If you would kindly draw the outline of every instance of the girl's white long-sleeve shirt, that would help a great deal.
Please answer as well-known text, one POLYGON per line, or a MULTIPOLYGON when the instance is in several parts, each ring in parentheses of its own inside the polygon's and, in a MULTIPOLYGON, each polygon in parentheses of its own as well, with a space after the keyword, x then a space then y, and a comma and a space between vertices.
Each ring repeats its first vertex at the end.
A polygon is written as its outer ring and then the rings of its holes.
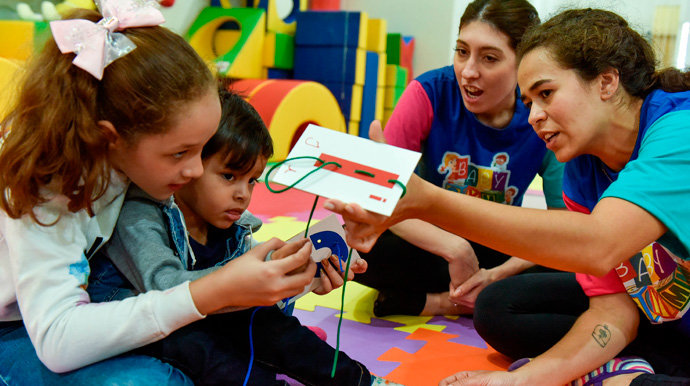
POLYGON ((112 172, 110 184, 105 194, 93 204, 95 216, 90 216, 85 209, 72 214, 67 208, 67 197, 56 196, 34 210, 40 221, 51 226, 38 225, 27 215, 14 220, 0 210, 0 321, 22 320, 40 359, 51 370, 57 372, 70 371, 131 350, 160 339, 186 324, 203 318, 194 305, 187 282, 166 291, 153 291, 121 301, 92 304, 86 291, 89 273, 88 258, 110 238, 123 203, 127 184, 117 173, 112 172))

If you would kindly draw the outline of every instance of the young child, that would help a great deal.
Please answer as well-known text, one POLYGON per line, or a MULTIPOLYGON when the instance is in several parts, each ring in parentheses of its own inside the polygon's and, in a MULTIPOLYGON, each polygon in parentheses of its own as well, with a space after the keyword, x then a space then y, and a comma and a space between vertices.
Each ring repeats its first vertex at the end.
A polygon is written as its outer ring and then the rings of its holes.
MULTIPOLYGON (((273 151, 271 137, 257 112, 238 95, 221 90, 222 117, 218 131, 204 147, 202 154, 204 173, 180 189, 174 199, 157 200, 134 185, 130 188, 112 239, 97 259, 105 274, 93 275, 100 278, 91 283, 92 290, 114 299, 140 292, 166 289, 208 274, 257 245, 252 236, 262 222, 246 210, 250 202, 253 189, 273 151), (133 284, 129 290, 111 289, 120 271, 120 278, 133 284), (185 227, 176 205, 184 214, 191 250, 187 247, 185 227), (112 286, 110 290, 102 291, 103 286, 112 286), (109 265, 108 258, 118 270, 109 265)), ((370 374, 364 366, 340 352, 334 378, 331 373, 335 350, 307 328, 300 325, 296 318, 286 315, 275 305, 214 315, 187 328, 188 335, 170 337, 154 345, 146 353, 163 353, 156 356, 184 369, 196 384, 241 384, 254 357, 249 384, 268 385, 275 383, 276 373, 285 374, 307 385, 369 385, 383 380, 370 374), (246 331, 251 328, 253 332, 249 337, 246 331)), ((330 264, 323 264, 321 293, 327 292, 343 283, 342 275, 330 264)), ((366 266, 355 266, 352 271, 361 271, 366 266)), ((337 256, 331 256, 333 263, 337 266, 337 256)))
POLYGON ((312 279, 317 268, 309 258, 311 246, 286 245, 278 240, 271 240, 202 279, 181 284, 165 292, 153 291, 118 302, 92 304, 85 290, 90 270, 88 258, 111 236, 130 180, 155 198, 167 198, 184 183, 202 174, 201 149, 217 129, 221 111, 214 77, 204 62, 180 36, 158 25, 164 20, 158 11, 142 2, 101 0, 101 12, 78 10, 70 18, 52 25, 53 36, 28 67, 15 104, 0 124, 3 144, 0 150, 0 283, 0 377, 6 385, 191 385, 191 380, 181 372, 153 358, 123 353, 163 338, 175 330, 224 307, 256 304, 259 298, 267 305, 300 292, 312 279), (278 261, 264 261, 268 250, 280 248, 276 253, 290 255, 278 261), (271 294, 256 284, 267 280, 273 283, 271 294), (304 272, 286 275, 307 263, 304 272))

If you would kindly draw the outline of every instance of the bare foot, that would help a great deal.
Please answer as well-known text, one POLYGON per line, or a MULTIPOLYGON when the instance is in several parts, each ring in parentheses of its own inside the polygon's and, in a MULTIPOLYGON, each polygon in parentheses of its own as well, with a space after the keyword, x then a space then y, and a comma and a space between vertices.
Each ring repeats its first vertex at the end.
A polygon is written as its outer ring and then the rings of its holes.
POLYGON ((426 316, 443 315, 467 315, 473 313, 473 309, 462 305, 456 305, 451 302, 449 298, 449 292, 442 293, 427 293, 425 306, 420 315, 426 316))

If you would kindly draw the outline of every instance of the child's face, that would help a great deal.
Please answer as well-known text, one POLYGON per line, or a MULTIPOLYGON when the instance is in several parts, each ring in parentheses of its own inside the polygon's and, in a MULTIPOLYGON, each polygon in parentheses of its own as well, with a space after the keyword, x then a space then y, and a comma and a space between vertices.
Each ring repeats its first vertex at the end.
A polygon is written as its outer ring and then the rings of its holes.
POLYGON ((198 100, 190 102, 179 112, 179 119, 163 134, 142 136, 134 146, 129 146, 120 139, 113 142, 109 155, 111 162, 116 169, 122 172, 137 185, 154 198, 163 200, 169 198, 172 194, 190 181, 204 173, 200 155, 204 145, 216 132, 221 116, 221 110, 217 92, 213 90, 198 100))
POLYGON ((205 223, 220 229, 226 229, 232 226, 240 217, 249 205, 254 187, 257 181, 261 176, 267 162, 266 158, 259 157, 249 172, 243 174, 226 167, 225 157, 221 158, 221 154, 217 154, 204 161, 204 173, 184 187, 175 195, 182 209, 188 224, 192 221, 198 225, 205 223))

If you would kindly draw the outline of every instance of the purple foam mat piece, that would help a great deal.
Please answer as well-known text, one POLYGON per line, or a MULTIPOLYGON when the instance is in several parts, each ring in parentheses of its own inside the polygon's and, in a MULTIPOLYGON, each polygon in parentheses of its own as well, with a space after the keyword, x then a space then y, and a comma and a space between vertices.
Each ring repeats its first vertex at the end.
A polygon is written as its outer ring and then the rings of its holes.
POLYGON ((427 324, 438 325, 442 325, 447 327, 441 332, 458 336, 447 341, 483 349, 487 349, 488 347, 486 343, 476 331, 473 325, 472 319, 464 317, 459 317, 456 319, 451 319, 444 316, 435 316, 427 322, 427 324))
MULTIPOLYGON (((378 357, 389 350, 395 347, 412 354, 427 343, 423 341, 408 340, 409 333, 398 331, 394 329, 403 325, 373 317, 370 324, 343 319, 341 329, 340 349, 352 358, 362 363, 373 373, 379 376, 384 377, 399 366, 399 362, 378 361, 378 357)), ((327 341, 331 346, 336 347, 338 319, 339 310, 316 306, 313 312, 295 309, 293 315, 298 318, 303 325, 321 327, 328 333, 327 341)))

